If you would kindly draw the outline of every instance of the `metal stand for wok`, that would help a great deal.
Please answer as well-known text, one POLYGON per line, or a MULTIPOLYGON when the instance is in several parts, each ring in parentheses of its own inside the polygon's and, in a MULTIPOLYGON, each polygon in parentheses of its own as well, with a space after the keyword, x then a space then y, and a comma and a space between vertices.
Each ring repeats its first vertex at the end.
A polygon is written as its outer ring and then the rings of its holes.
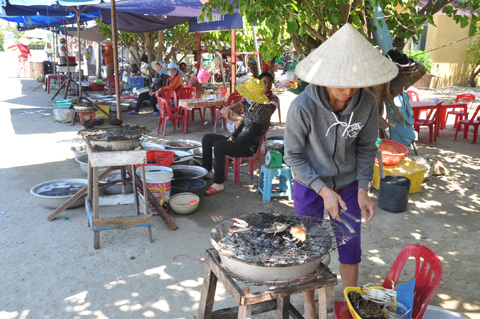
POLYGON ((239 318, 244 319, 249 318, 253 315, 275 310, 277 319, 290 318, 300 319, 304 317, 300 313, 294 306, 290 304, 290 296, 296 294, 312 290, 318 289, 319 293, 319 318, 324 319, 335 319, 334 305, 335 303, 334 288, 337 283, 337 277, 329 268, 321 264, 319 267, 325 267, 325 271, 319 272, 319 275, 310 277, 306 280, 288 286, 272 288, 268 288, 259 292, 251 293, 249 287, 241 288, 228 272, 221 264, 219 259, 214 249, 208 249, 205 255, 205 269, 201 297, 197 316, 196 319, 222 319, 239 318), (238 305, 238 307, 228 308, 213 311, 215 293, 218 280, 222 283, 238 305))

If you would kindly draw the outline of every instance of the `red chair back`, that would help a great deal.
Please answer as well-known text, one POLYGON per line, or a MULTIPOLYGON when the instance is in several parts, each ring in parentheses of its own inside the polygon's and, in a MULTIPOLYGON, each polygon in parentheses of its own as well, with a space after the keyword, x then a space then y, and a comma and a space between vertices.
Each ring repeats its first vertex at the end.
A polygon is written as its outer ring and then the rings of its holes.
POLYGON ((428 248, 424 246, 415 244, 411 244, 404 247, 399 254, 391 267, 382 286, 386 288, 392 288, 392 281, 396 285, 401 274, 405 264, 410 257, 414 257, 416 265, 415 266, 415 277, 416 279, 414 293, 414 299, 412 313, 412 319, 418 319, 422 318, 429 302, 430 302, 440 283, 443 271, 441 262, 438 256, 428 248))
POLYGON ((461 94, 456 97, 456 103, 468 103, 472 102, 473 103, 475 99, 475 96, 473 94, 465 93, 466 94, 461 94))
POLYGON ((169 101, 172 99, 174 100, 174 104, 176 108, 178 106, 177 99, 177 95, 175 91, 174 90, 162 89, 159 91, 160 96, 166 100, 169 101))
POLYGON ((407 94, 411 97, 409 99, 410 103, 412 101, 420 101, 419 94, 415 91, 411 90, 407 90, 407 94))
POLYGON ((178 98, 181 99, 189 99, 196 98, 196 88, 184 87, 179 90, 178 98))
POLYGON ((479 104, 476 109, 474 113, 470 119, 469 122, 470 125, 474 124, 474 121, 478 121, 477 116, 480 111, 480 104, 479 104))
MULTIPOLYGON (((475 100, 475 96, 473 94, 467 93, 463 93, 465 94, 461 94, 456 97, 456 103, 464 103, 469 104, 468 107, 468 111, 470 111, 470 110, 473 105, 475 100)), ((466 119, 468 115, 465 115, 465 117, 466 119)))
POLYGON ((157 94, 157 101, 159 106, 160 116, 162 118, 164 118, 166 114, 165 113, 165 105, 169 104, 166 100, 157 94))
POLYGON ((216 97, 226 97, 227 92, 227 88, 225 87, 221 87, 217 89, 216 93, 216 97))
POLYGON ((243 98, 239 93, 235 92, 236 93, 232 93, 228 98, 227 102, 227 106, 231 105, 232 104, 240 102, 243 98))
POLYGON ((441 107, 443 102, 440 102, 429 110, 427 116, 425 120, 425 123, 429 123, 428 122, 435 119, 435 116, 437 116, 439 112, 439 108, 441 107))

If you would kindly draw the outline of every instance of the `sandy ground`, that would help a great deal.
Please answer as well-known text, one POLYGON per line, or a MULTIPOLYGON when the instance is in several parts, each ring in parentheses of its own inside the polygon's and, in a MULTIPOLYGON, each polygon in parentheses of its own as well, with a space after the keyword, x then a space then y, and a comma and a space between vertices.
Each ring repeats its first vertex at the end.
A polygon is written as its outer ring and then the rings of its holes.
MULTIPOLYGON (((0 240, 2 244, 0 250, 0 318, 16 319, 59 318, 193 318, 198 308, 204 271, 202 260, 206 249, 210 248, 209 233, 218 222, 247 213, 261 211, 293 212, 293 202, 280 198, 264 204, 247 176, 242 174, 241 188, 233 188, 233 177, 226 182, 226 192, 214 197, 202 197, 199 209, 194 214, 185 216, 171 213, 179 227, 171 232, 159 217, 154 218, 153 233, 154 243, 149 243, 146 229, 142 228, 125 231, 115 230, 101 232, 101 250, 93 249, 93 235, 88 226, 84 207, 64 211, 55 221, 46 220, 52 210, 39 205, 29 191, 32 186, 45 181, 62 178, 86 178, 75 161, 70 147, 83 144, 76 132, 83 127, 53 122, 51 97, 41 90, 32 91, 38 84, 35 80, 15 78, 15 59, 3 54, 0 58, 2 91, 0 105, 1 154, 0 159, 0 240)), ((432 160, 441 159, 451 172, 449 176, 431 176, 424 183, 420 192, 410 195, 407 212, 396 214, 377 209, 377 215, 371 223, 363 225, 363 261, 360 268, 359 284, 381 284, 395 257, 405 245, 415 243, 427 246, 439 255, 443 264, 443 280, 431 304, 458 312, 470 318, 480 318, 479 277, 477 247, 479 236, 478 220, 480 203, 478 181, 480 144, 471 145, 471 139, 454 141, 452 125, 448 125, 435 144, 427 145, 428 134, 424 130, 417 145, 420 154, 432 160)), ((204 125, 197 119, 186 136, 180 131, 174 132, 169 124, 166 136, 148 135, 149 141, 156 142, 177 138, 200 140, 205 133, 213 131, 210 122, 204 125)), ((143 124, 156 132, 158 118, 153 118, 150 110, 142 109, 142 115, 134 116, 123 113, 125 122, 143 124)), ((435 96, 447 99, 462 91, 475 92, 470 88, 451 88, 434 91, 422 91, 422 100, 435 96)), ((234 306, 233 299, 220 285, 217 289, 214 309, 234 306)), ((281 96, 282 123, 294 95, 284 92, 281 96)), ((269 136, 283 135, 284 125, 278 124, 278 115, 274 114, 269 136)), ((126 208, 111 207, 100 212, 104 216, 116 216, 126 208)), ((337 254, 333 252, 330 267, 338 272, 337 254)), ((301 310, 303 297, 293 296, 293 303, 301 310)), ((335 288, 337 301, 342 299, 341 284, 335 288)), ((275 318, 274 312, 256 318, 275 318)), ((372 197, 377 201, 378 191, 373 190, 372 197)), ((406 275, 412 275, 411 266, 406 275)))

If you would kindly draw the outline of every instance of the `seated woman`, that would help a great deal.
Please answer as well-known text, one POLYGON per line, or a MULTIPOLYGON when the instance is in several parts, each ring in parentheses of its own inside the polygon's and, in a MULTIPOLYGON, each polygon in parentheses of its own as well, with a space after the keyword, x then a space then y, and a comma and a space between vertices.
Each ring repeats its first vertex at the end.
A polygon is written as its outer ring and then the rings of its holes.
POLYGON ((225 156, 238 157, 247 157, 255 154, 262 139, 269 127, 270 123, 270 113, 268 105, 268 98, 264 95, 265 86, 259 79, 253 79, 246 83, 236 87, 237 91, 246 98, 253 102, 245 106, 244 111, 244 117, 242 122, 232 135, 228 137, 218 134, 207 134, 202 138, 203 165, 209 172, 205 178, 213 178, 214 183, 205 191, 205 195, 214 195, 224 190, 225 172, 225 156), (215 157, 215 171, 212 173, 212 147, 215 157))

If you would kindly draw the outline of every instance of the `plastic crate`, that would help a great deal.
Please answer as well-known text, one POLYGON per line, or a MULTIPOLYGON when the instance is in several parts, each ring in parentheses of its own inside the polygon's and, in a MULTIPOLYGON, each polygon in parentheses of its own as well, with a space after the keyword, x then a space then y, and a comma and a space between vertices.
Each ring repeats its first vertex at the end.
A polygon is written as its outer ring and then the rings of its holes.
MULTIPOLYGON (((403 160, 405 156, 408 152, 408 148, 402 144, 389 140, 382 139, 378 149, 382 151, 382 159, 383 165, 395 165, 399 163, 403 160)), ((376 158, 374 163, 378 164, 378 159, 376 158)))
MULTIPOLYGON (((415 193, 421 190, 421 186, 423 182, 424 175, 428 168, 421 164, 415 162, 405 157, 398 165, 383 166, 384 176, 403 176, 408 178, 411 180, 411 184, 409 193, 415 193)), ((374 168, 373 187, 379 191, 380 185, 380 179, 379 168, 378 164, 375 164, 374 168)))
POLYGON ((96 118, 101 118, 106 119, 110 117, 106 114, 109 114, 109 105, 97 105, 94 107, 99 108, 100 108, 105 112, 103 112, 99 110, 96 111, 96 118), (99 116, 102 115, 102 117, 99 116))
POLYGON ((174 160, 175 152, 171 151, 155 150, 150 150, 152 151, 147 151, 146 156, 147 162, 146 166, 165 166, 167 167, 173 164, 174 160), (149 164, 148 162, 150 161, 154 161, 157 163, 153 164, 149 164))
POLYGON ((143 88, 145 85, 145 79, 142 77, 130 77, 129 80, 129 84, 130 88, 136 87, 139 88, 143 88))

